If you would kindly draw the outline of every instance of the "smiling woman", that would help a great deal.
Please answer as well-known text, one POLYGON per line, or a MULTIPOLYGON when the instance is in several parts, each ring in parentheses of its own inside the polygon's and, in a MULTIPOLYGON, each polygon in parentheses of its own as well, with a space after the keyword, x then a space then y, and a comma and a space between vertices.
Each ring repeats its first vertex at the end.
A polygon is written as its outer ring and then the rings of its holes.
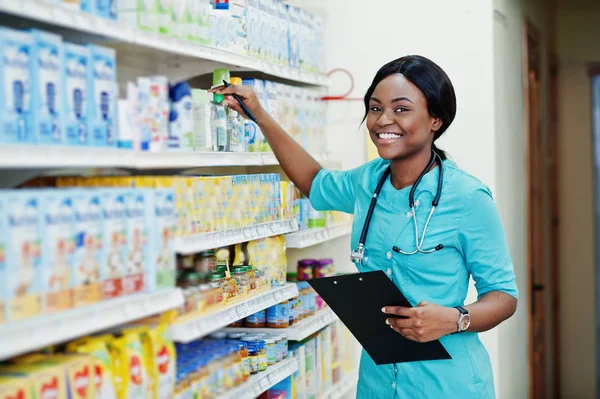
MULTIPOLYGON (((360 368, 358 398, 491 398, 495 396, 491 364, 487 352, 477 334, 495 327, 515 313, 518 296, 513 267, 502 224, 489 189, 476 178, 459 169, 434 143, 450 126, 456 114, 456 97, 451 81, 442 69, 429 59, 419 56, 406 56, 384 65, 377 73, 365 96, 365 122, 380 157, 356 169, 341 172, 324 169, 266 113, 251 88, 245 86, 219 87, 212 90, 224 94, 238 94, 256 117, 259 125, 285 172, 318 210, 338 210, 356 215, 352 235, 353 257, 360 271, 384 270, 414 307, 409 308, 390 306, 381 310, 389 316, 387 323, 393 330, 414 341, 425 342, 439 339, 453 359, 378 365, 363 351, 360 368), (469 280, 472 276, 479 296, 476 302, 465 306, 469 280)), ((228 106, 243 114, 239 105, 232 101, 228 106)))

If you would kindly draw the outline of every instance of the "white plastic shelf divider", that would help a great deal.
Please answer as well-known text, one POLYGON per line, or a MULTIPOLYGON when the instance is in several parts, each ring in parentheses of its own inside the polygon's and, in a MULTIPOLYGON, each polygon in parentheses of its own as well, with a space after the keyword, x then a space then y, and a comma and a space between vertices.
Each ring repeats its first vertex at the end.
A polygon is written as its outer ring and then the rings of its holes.
POLYGON ((348 393, 357 385, 358 381, 358 372, 355 371, 347 375, 325 392, 325 394, 320 398, 325 399, 340 399, 344 397, 348 393))
POLYGON ((0 167, 5 168, 61 168, 80 167, 84 168, 107 167, 127 168, 132 166, 134 162, 134 152, 127 150, 112 148, 93 147, 81 146, 66 146, 32 145, 24 144, 22 145, 0 144, 0 167))
POLYGON ((244 152, 240 153, 228 152, 188 152, 181 151, 177 152, 163 152, 159 153, 145 152, 136 152, 134 156, 134 162, 133 167, 138 169, 171 168, 221 167, 230 166, 252 166, 277 165, 278 163, 274 155, 267 153, 256 153, 244 152))
POLYGON ((172 289, 148 294, 142 293, 104 301, 95 304, 50 315, 44 315, 12 324, 0 325, 0 361, 21 354, 97 332, 176 308, 183 304, 183 297, 180 289, 172 289))
POLYGON ((288 358, 274 365, 268 367, 266 371, 251 376, 246 382, 219 396, 222 399, 254 399, 281 381, 290 376, 298 370, 299 366, 298 360, 294 358, 288 358))
POLYGON ((113 148, 78 146, 33 145, 27 144, 18 145, 13 144, 0 144, 0 168, 10 169, 15 168, 90 168, 105 167, 139 169, 180 169, 206 167, 248 166, 266 166, 279 165, 273 153, 253 153, 245 152, 241 153, 225 152, 186 152, 180 151, 166 152, 144 152, 113 148))
POLYGON ((233 332, 262 333, 267 333, 271 332, 279 334, 285 334, 290 341, 300 341, 319 331, 334 322, 337 318, 334 312, 328 307, 319 311, 314 315, 306 319, 287 328, 280 329, 262 328, 245 328, 237 327, 227 328, 227 331, 233 332))
POLYGON ((351 234, 352 228, 352 222, 348 223, 344 223, 330 227, 324 228, 318 228, 305 230, 285 235, 287 248, 305 248, 326 242, 338 238, 351 234))
POLYGON ((296 219, 287 219, 289 220, 278 221, 260 224, 252 226, 219 232, 204 233, 186 237, 178 237, 175 242, 175 248, 177 253, 184 255, 197 253, 202 251, 254 240, 290 233, 298 230, 298 225, 296 219))
POLYGON ((123 22, 110 20, 40 0, 0 0, 0 12, 6 13, 73 30, 98 37, 111 39, 115 41, 158 52, 178 55, 185 58, 199 59, 215 61, 222 64, 263 72, 270 75, 306 84, 325 86, 329 84, 329 79, 324 75, 304 71, 294 68, 277 65, 251 57, 223 50, 179 40, 155 33, 143 31, 131 26, 126 26, 123 22))
POLYGON ((242 302, 230 304, 215 311, 208 314, 196 317, 188 316, 179 321, 175 322, 170 329, 172 339, 177 342, 187 343, 203 337, 225 327, 235 321, 242 319, 259 311, 294 297, 298 295, 297 284, 288 284, 284 286, 271 289, 253 296, 242 302))

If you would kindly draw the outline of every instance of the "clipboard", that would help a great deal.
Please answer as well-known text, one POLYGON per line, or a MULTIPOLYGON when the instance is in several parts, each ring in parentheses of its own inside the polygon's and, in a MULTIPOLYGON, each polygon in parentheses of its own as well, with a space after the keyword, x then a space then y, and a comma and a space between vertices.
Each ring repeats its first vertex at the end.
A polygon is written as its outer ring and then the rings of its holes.
POLYGON ((308 282, 346 326, 374 361, 377 365, 419 361, 452 359, 439 340, 423 343, 410 340, 391 329, 385 322, 390 315, 385 314, 380 310, 385 306, 398 306, 413 307, 383 271, 356 273, 339 276, 309 280, 308 282))

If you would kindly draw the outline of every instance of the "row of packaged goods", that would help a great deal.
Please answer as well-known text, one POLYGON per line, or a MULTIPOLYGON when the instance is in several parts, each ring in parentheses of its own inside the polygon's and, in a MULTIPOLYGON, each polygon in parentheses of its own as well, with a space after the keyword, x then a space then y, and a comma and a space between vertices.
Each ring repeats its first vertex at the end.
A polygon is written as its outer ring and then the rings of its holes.
MULTIPOLYGON (((50 313, 140 291, 152 291, 173 287, 175 283, 175 238, 210 231, 218 231, 296 217, 288 200, 289 195, 280 191, 296 190, 288 183, 279 181, 279 175, 247 175, 223 177, 40 177, 23 185, 28 188, 0 191, 0 321, 15 321, 45 313, 50 313)), ((286 265, 284 237, 275 237, 238 245, 235 257, 221 259, 230 265, 255 266, 250 270, 236 269, 229 272, 245 274, 257 274, 252 286, 261 289, 284 284, 286 265)), ((207 282, 206 273, 212 269, 196 269, 197 275, 191 277, 201 283, 207 282)), ((206 253, 194 255, 191 259, 203 259, 206 253)))
POLYGON ((178 257, 178 264, 177 285, 182 288, 185 300, 183 306, 180 310, 180 315, 200 315, 211 311, 220 306, 241 301, 257 293, 276 287, 281 287, 287 283, 286 276, 287 260, 285 248, 285 240, 283 236, 275 236, 191 255, 178 257))
POLYGON ((156 33, 191 43, 214 47, 249 56, 283 66, 289 66, 312 72, 324 72, 324 24, 323 19, 303 9, 288 5, 278 0, 176 0, 164 1, 152 0, 148 1, 128 0, 43 0, 43 1, 98 16, 118 21, 125 25, 156 33))
POLYGON ((120 19, 130 26, 136 26, 140 29, 174 37, 180 40, 214 47, 263 60, 277 65, 293 67, 312 72, 324 73, 324 24, 323 19, 305 10, 284 3, 278 0, 173 0, 169 2, 153 1, 119 0, 120 19))
MULTIPOLYGON (((223 100, 234 101, 233 97, 210 93, 206 90, 195 88, 186 81, 169 84, 166 76, 138 77, 137 83, 127 82, 127 97, 118 102, 118 114, 127 116, 119 119, 119 131, 118 146, 143 151, 256 152, 269 152, 270 148, 258 125, 223 105, 223 100)), ((232 84, 252 86, 266 111, 299 143, 312 153, 323 153, 325 149, 326 105, 320 99, 325 92, 321 90, 291 86, 275 82, 252 78, 231 77, 228 69, 220 68, 213 71, 213 87, 223 85, 223 80, 232 84)))
POLYGON ((25 399, 53 398, 58 399, 74 398, 87 399, 162 399, 181 398, 216 399, 229 390, 247 381, 250 376, 266 372, 273 366, 290 356, 298 359, 301 368, 281 385, 298 398, 312 399, 340 380, 351 361, 346 350, 352 344, 349 334, 340 322, 336 322, 301 343, 289 343, 284 334, 270 333, 235 333, 217 332, 209 337, 186 344, 173 344, 168 333, 168 320, 173 316, 164 315, 142 320, 111 331, 47 348, 0 363, 0 399, 16 398, 25 399))
POLYGON ((0 398, 40 399, 44 398, 63 399, 71 398, 86 399, 168 399, 173 397, 177 370, 176 365, 177 354, 174 343, 169 338, 168 323, 159 317, 142 320, 114 331, 82 338, 65 344, 41 349, 40 351, 14 358, 0 364, 0 398))
POLYGON ((229 390, 247 381, 251 375, 255 375, 268 371, 270 367, 288 358, 289 350, 289 342, 284 334, 261 334, 229 333, 220 331, 211 335, 206 339, 197 340, 187 344, 176 344, 177 358, 177 374, 174 398, 217 398, 229 390))
MULTIPOLYGON (((0 77, 0 115, 3 121, 0 131, 0 143, 6 143, 75 145, 128 148, 142 151, 185 151, 264 152, 270 149, 257 124, 244 119, 240 114, 223 106, 224 96, 209 93, 205 90, 191 88, 187 82, 180 82, 170 85, 166 76, 139 77, 135 83, 127 82, 126 98, 118 100, 115 50, 106 47, 63 42, 61 36, 40 30, 21 31, 0 27, 0 77)), ((235 84, 252 86, 266 109, 306 148, 315 153, 324 152, 326 119, 324 103, 318 100, 322 94, 319 90, 294 87, 257 79, 230 78, 228 69, 216 69, 213 75, 214 85, 220 85, 225 80, 235 84)))
POLYGON ((71 188, 86 188, 115 187, 130 190, 151 188, 173 190, 173 204, 176 221, 175 236, 185 237, 208 232, 220 232, 264 223, 295 219, 301 230, 334 226, 351 220, 351 216, 342 212, 330 211, 317 211, 311 205, 309 199, 303 196, 294 184, 288 181, 282 181, 279 174, 258 174, 252 175, 217 176, 180 175, 154 176, 100 176, 90 177, 68 176, 35 178, 21 185, 22 188, 44 187, 71 188))
POLYGON ((335 275, 335 267, 332 259, 305 259, 298 262, 298 272, 287 272, 287 281, 296 283, 298 289, 299 295, 290 299, 281 302, 264 310, 259 311, 245 318, 232 323, 229 327, 264 328, 286 328, 312 316, 318 311, 328 307, 324 301, 309 284, 307 280, 314 278, 323 278, 335 275), (306 271, 308 267, 312 268, 309 275, 306 271))
POLYGON ((350 333, 340 321, 336 321, 317 333, 299 342, 292 342, 289 346, 289 353, 291 357, 297 359, 299 363, 299 369, 289 377, 277 384, 262 395, 258 399, 319 399, 331 388, 352 372, 355 354, 355 341, 350 333))
POLYGON ((42 189, 0 190, 0 322, 12 322, 39 315, 52 313, 123 295, 127 295, 143 291, 150 292, 175 287, 175 255, 173 243, 175 228, 174 192, 169 189, 150 188, 127 189, 107 188, 87 189, 81 188, 63 189, 50 188, 42 189))

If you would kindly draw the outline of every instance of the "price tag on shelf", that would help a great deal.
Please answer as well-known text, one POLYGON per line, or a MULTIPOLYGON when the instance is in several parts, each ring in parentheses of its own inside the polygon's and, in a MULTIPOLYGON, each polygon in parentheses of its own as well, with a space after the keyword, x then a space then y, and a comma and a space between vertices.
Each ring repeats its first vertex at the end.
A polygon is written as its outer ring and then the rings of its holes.
POLYGON ((251 309, 247 301, 238 305, 237 308, 238 319, 241 318, 246 317, 251 314, 250 313, 251 309))
POLYGON ((265 237, 269 235, 271 229, 267 226, 271 226, 262 224, 257 226, 257 234, 262 237, 265 237))
POLYGON ((274 300, 278 303, 282 301, 283 300, 283 296, 281 292, 282 291, 275 291, 273 294, 274 300))
POLYGON ((68 20, 68 14, 62 6, 58 5, 58 6, 53 7, 52 11, 53 17, 56 23, 61 24, 65 24, 68 20))
POLYGON ((226 319, 228 322, 229 323, 233 322, 239 319, 240 318, 239 316, 236 308, 233 308, 227 311, 226 319))
POLYGON ((268 378, 267 376, 266 378, 259 379, 259 385, 261 392, 262 392, 268 389, 270 385, 268 378))

